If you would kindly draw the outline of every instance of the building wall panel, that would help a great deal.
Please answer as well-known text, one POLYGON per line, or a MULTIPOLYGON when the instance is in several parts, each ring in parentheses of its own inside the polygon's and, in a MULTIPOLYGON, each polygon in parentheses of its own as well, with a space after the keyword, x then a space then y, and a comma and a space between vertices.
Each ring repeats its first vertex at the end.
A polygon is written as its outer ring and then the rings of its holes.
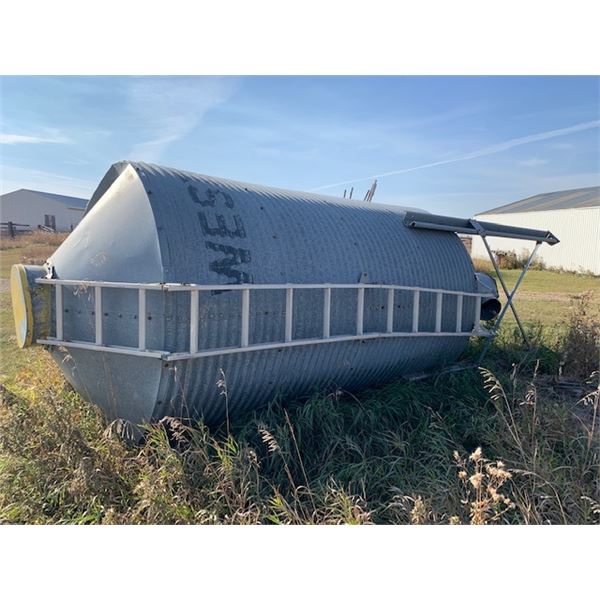
MULTIPOLYGON (((538 255, 548 267, 552 267, 581 272, 585 271, 600 275, 600 207, 548 211, 523 212, 506 214, 485 214, 475 216, 481 220, 500 224, 549 230, 559 238, 560 242, 554 246, 542 245, 538 255)), ((533 250, 534 242, 490 237, 488 241, 493 250, 520 252, 524 249, 529 251, 533 250)), ((474 236, 471 253, 473 258, 488 258, 482 239, 474 236)))
POLYGON ((5 222, 11 221, 28 225, 30 229, 37 229, 38 225, 44 225, 44 215, 54 215, 57 231, 69 231, 77 225, 83 216, 84 210, 75 208, 25 190, 20 190, 0 197, 0 221, 5 222))

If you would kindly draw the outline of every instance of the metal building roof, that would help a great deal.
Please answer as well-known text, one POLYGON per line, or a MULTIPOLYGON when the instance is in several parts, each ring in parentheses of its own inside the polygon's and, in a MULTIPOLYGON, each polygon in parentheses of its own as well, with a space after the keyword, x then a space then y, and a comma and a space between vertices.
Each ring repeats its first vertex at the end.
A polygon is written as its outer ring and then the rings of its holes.
POLYGON ((23 193, 30 196, 30 194, 51 200, 65 205, 70 208, 85 209, 88 201, 87 199, 62 195, 46 192, 22 188, 18 190, 1 195, 0 198, 9 196, 10 195, 18 194, 23 195, 23 193))
POLYGON ((596 207, 600 206, 600 186, 583 188, 540 194, 533 196, 486 211, 478 214, 500 214, 526 212, 541 211, 547 211, 576 208, 583 208, 596 207))

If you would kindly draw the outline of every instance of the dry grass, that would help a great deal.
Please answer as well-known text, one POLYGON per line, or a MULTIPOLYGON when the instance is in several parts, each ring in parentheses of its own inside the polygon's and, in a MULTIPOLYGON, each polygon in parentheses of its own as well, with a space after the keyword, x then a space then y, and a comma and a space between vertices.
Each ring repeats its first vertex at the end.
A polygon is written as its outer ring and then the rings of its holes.
POLYGON ((20 233, 13 238, 6 235, 0 236, 0 250, 5 250, 17 248, 27 248, 33 245, 39 245, 52 246, 56 247, 62 243, 69 234, 67 233, 52 233, 36 230, 36 231, 20 233))
POLYGON ((35 232, 19 234, 15 238, 5 237, 0 237, 0 278, 8 278, 12 264, 17 263, 43 265, 45 261, 66 238, 68 234, 64 233, 48 233, 40 231, 35 232))
MULTIPOLYGON (((509 511, 515 508, 515 504, 510 497, 503 493, 502 489, 508 481, 512 478, 512 474, 501 461, 488 461, 484 457, 480 446, 466 459, 461 457, 459 453, 455 452, 454 457, 459 468, 458 477, 463 483, 465 492, 465 498, 462 502, 468 512, 468 523, 473 524, 484 524, 498 522, 509 511)), ((450 518, 450 524, 461 524, 461 516, 455 515, 450 518)))
MULTIPOLYGON (((497 264, 500 270, 513 271, 523 269, 526 264, 530 254, 525 251, 518 254, 511 251, 496 253, 497 264)), ((529 271, 543 271, 548 272, 583 276, 584 277, 596 277, 594 273, 584 270, 572 270, 556 267, 547 266, 542 259, 535 259, 529 267, 529 271)), ((475 271, 488 273, 494 276, 494 269, 490 260, 486 258, 482 258, 472 257, 472 261, 475 271)))
POLYGON ((567 370, 580 378, 584 378, 596 368, 600 362, 600 348, 598 344, 600 337, 600 321, 595 317, 595 313, 591 313, 593 298, 590 293, 572 297, 572 311, 563 343, 563 361, 567 370))
MULTIPOLYGON (((41 369, 36 362, 22 368, 19 375, 2 389, 0 412, 0 521, 14 523, 323 523, 600 523, 600 456, 598 372, 584 380, 561 358, 564 348, 550 345, 541 332, 535 351, 526 352, 507 335, 499 339, 484 369, 453 374, 418 382, 399 382, 355 397, 342 392, 284 406, 276 401, 264 410, 212 431, 200 424, 194 427, 171 418, 148 428, 145 442, 137 447, 124 442, 119 423, 105 424, 99 412, 68 388, 55 370, 41 369), (565 376, 577 382, 577 388, 560 386, 565 376)), ((220 385, 226 403, 226 381, 220 385)))
MULTIPOLYGON (((494 251, 494 252, 499 269, 509 270, 522 269, 526 264, 530 254, 526 251, 523 251, 518 254, 512 251, 494 251)), ((493 265, 489 259, 475 258, 471 258, 476 271, 487 272, 493 272, 493 265)), ((532 270, 543 270, 546 268, 542 259, 537 259, 528 267, 532 270)))
POLYGON ((476 258, 472 258, 473 266, 476 272, 493 273, 494 269, 492 263, 487 259, 476 258))

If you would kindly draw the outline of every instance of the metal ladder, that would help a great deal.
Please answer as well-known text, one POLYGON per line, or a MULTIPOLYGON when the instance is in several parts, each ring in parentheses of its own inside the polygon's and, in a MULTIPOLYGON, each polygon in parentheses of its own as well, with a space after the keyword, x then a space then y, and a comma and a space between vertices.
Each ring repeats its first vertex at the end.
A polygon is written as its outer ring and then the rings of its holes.
POLYGON ((482 299, 490 294, 408 286, 358 283, 354 284, 261 284, 209 285, 166 283, 130 283, 102 281, 49 279, 39 278, 35 283, 54 286, 55 308, 55 336, 36 340, 41 345, 58 346, 157 358, 167 361, 171 361, 244 352, 359 340, 404 337, 490 337, 492 333, 479 325, 482 299), (173 352, 147 348, 146 323, 146 294, 148 290, 170 293, 190 293, 190 318, 189 349, 185 352, 173 352), (202 292, 241 291, 240 337, 239 345, 199 350, 199 314, 202 292), (138 291, 138 347, 109 345, 104 343, 103 330, 102 291, 105 287, 138 291), (251 343, 249 334, 251 293, 256 290, 285 290, 285 331, 283 340, 269 343, 251 343), (93 289, 95 306, 94 313, 95 341, 91 342, 64 339, 64 317, 63 294, 65 286, 93 289), (323 316, 321 337, 293 339, 293 318, 294 291, 318 288, 323 291, 323 316), (331 319, 332 291, 337 289, 355 290, 357 302, 354 334, 331 335, 331 319), (376 332, 364 332, 365 293, 366 289, 386 289, 387 293, 385 330, 376 332), (412 292, 412 325, 410 331, 394 331, 395 294, 396 290, 412 292), (422 293, 435 294, 435 322, 434 331, 423 331, 419 329, 422 293), (454 328, 450 331, 442 331, 442 315, 444 296, 457 296, 454 328), (474 297, 474 328, 469 331, 462 331, 463 302, 465 297, 474 297))

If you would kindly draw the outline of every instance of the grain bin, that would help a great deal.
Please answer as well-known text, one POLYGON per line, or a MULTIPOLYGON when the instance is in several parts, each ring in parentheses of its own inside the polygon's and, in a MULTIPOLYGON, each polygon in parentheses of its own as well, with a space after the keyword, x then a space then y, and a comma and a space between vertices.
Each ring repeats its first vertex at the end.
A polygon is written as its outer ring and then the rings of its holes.
POLYGON ((93 195, 80 224, 48 260, 44 268, 15 265, 10 276, 19 346, 37 341, 49 349, 68 381, 85 397, 102 407, 109 419, 120 417, 138 424, 171 415, 218 423, 229 409, 230 416, 258 407, 277 395, 296 397, 336 386, 352 390, 455 362, 464 350, 470 335, 486 334, 479 326, 481 304, 497 303, 494 283, 476 276, 470 258, 455 232, 414 227, 416 220, 427 221, 428 215, 396 207, 257 186, 142 163, 122 162, 112 166, 93 195), (216 382, 225 377, 228 393, 227 404, 216 382))

